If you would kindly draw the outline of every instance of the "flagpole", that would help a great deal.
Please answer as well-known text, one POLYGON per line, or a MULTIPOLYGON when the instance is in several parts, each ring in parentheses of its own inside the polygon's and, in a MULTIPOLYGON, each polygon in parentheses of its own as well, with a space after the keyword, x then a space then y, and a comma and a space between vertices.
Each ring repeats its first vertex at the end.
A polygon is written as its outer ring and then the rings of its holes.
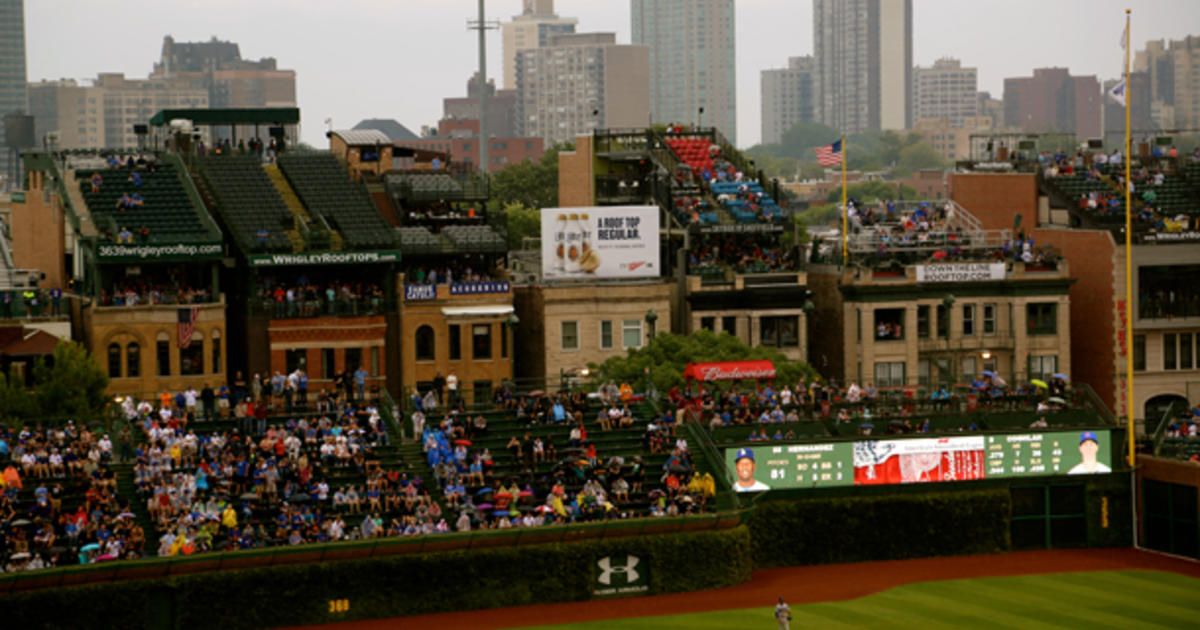
POLYGON ((1125 118, 1125 197, 1126 213, 1125 236, 1125 339, 1127 386, 1126 390, 1128 463, 1131 468, 1135 468, 1136 460, 1134 434, 1134 382, 1132 342, 1132 316, 1133 310, 1131 278, 1132 272, 1132 218, 1131 163, 1132 159, 1130 129, 1132 100, 1130 96, 1130 17, 1131 9, 1126 9, 1124 74, 1125 118))
POLYGON ((843 236, 842 238, 843 266, 847 265, 848 257, 847 241, 848 239, 847 233, 848 215, 846 180, 846 163, 847 161, 845 135, 841 136, 841 154, 842 194, 841 199, 843 218, 843 236))

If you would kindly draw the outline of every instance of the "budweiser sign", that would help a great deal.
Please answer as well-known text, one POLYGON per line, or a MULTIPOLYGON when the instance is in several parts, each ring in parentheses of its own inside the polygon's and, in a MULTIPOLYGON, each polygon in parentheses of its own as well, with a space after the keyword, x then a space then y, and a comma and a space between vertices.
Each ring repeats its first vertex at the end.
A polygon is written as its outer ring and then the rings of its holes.
POLYGON ((749 379, 757 380, 764 379, 771 379, 775 377, 776 372, 772 362, 767 360, 753 360, 751 361, 742 361, 687 364, 684 375, 687 378, 702 381, 736 380, 749 379))

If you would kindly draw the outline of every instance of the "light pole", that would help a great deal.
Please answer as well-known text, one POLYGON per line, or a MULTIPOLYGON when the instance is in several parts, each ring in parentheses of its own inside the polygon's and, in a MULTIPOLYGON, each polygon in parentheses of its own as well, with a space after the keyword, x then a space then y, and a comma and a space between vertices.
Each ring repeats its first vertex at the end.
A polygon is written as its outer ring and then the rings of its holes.
POLYGON ((515 359, 517 354, 515 344, 515 327, 519 324, 520 320, 514 311, 505 322, 506 332, 508 336, 508 344, 510 355, 510 380, 515 381, 515 359))
POLYGON ((657 313, 652 309, 647 312, 645 316, 645 320, 648 326, 648 341, 653 341, 656 330, 656 321, 658 317, 657 313))

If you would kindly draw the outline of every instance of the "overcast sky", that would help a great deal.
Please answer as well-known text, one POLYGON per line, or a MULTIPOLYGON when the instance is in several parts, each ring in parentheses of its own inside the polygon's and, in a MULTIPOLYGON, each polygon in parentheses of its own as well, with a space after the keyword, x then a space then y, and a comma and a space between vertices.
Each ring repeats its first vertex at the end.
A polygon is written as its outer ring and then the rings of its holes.
MULTIPOLYGON (((477 66, 476 33, 466 30, 466 21, 477 13, 477 0, 26 0, 28 79, 93 78, 100 72, 122 72, 131 77, 146 77, 160 55, 163 36, 171 34, 177 42, 208 40, 213 36, 238 43, 244 58, 276 57, 280 68, 295 70, 304 141, 325 147, 323 120, 332 118, 336 128, 348 128, 364 118, 394 118, 415 132, 440 118, 442 97, 465 95, 465 83, 477 66)), ((1121 72, 1120 36, 1126 6, 1132 6, 1135 50, 1151 39, 1177 39, 1200 32, 1200 0, 1123 0, 914 0, 914 63, 926 67, 942 56, 952 56, 979 70, 979 88, 1001 97, 1004 77, 1030 75, 1033 67, 1069 67, 1073 74, 1113 78, 1121 72)), ((787 57, 813 53, 812 8, 809 0, 737 0, 738 139, 743 147, 757 143, 760 133, 760 70, 786 66, 787 57)), ((556 0, 557 14, 578 18, 580 31, 616 31, 619 43, 630 42, 629 0, 556 0)), ((487 0, 488 19, 507 20, 520 12, 521 0, 487 0)), ((501 76, 499 32, 489 33, 488 75, 501 76)))

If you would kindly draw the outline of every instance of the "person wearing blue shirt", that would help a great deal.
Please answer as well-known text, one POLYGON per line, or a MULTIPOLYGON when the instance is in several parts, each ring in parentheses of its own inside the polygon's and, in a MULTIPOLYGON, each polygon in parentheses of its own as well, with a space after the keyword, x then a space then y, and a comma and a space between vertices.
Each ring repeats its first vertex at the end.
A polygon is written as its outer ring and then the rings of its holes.
POLYGON ((354 380, 358 398, 360 400, 365 400, 365 388, 366 380, 369 374, 364 368, 360 365, 354 373, 354 380))

